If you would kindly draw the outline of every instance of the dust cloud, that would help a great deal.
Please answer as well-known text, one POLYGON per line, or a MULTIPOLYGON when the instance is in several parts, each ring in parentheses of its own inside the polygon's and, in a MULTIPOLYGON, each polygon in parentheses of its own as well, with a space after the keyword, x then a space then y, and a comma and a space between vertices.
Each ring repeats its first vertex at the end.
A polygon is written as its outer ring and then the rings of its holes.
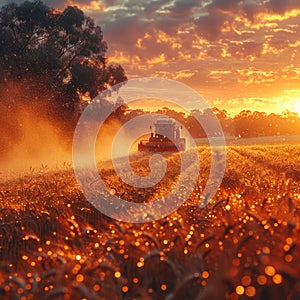
MULTIPOLYGON (((72 146, 73 132, 64 132, 62 123, 52 118, 47 107, 42 105, 41 102, 32 104, 21 102, 19 98, 21 94, 17 93, 14 95, 10 94, 10 98, 0 99, 0 110, 1 114, 0 119, 0 179, 6 179, 20 176, 33 170, 37 172, 41 170, 61 170, 72 166, 72 146)), ((100 161, 104 162, 111 159, 111 148, 115 135, 123 125, 117 120, 110 118, 100 129, 96 140, 95 151, 95 158, 97 162, 100 161)), ((128 150, 134 141, 131 141, 129 135, 118 141, 118 151, 117 156, 121 157, 128 155, 128 150)), ((84 145, 89 137, 88 133, 81 143, 84 145)))
POLYGON ((50 100, 42 94, 37 97, 37 90, 30 86, 25 86, 17 82, 7 82, 0 90, 0 179, 20 176, 34 169, 37 171, 40 169, 48 170, 61 167, 71 163, 71 157, 70 138, 69 133, 65 132, 63 124, 58 118, 54 116, 53 107, 50 100))
POLYGON ((133 131, 129 132, 124 131, 123 125, 117 120, 113 119, 103 125, 100 129, 97 137, 95 149, 95 158, 97 162, 104 162, 112 159, 112 147, 114 142, 118 143, 117 144, 117 148, 114 154, 114 158, 119 158, 128 156, 131 153, 137 152, 137 141, 132 138, 133 131), (123 129, 121 135, 119 135, 117 140, 115 141, 118 132, 121 128, 123 129))
POLYGON ((1 145, 0 173, 5 174, 23 173, 29 170, 42 168, 49 169, 59 168, 71 162, 71 156, 70 145, 67 141, 68 139, 63 135, 60 124, 51 121, 42 113, 41 109, 38 110, 26 107, 13 112, 12 117, 5 125, 2 118, 0 123, 1 129, 0 133, 1 145))

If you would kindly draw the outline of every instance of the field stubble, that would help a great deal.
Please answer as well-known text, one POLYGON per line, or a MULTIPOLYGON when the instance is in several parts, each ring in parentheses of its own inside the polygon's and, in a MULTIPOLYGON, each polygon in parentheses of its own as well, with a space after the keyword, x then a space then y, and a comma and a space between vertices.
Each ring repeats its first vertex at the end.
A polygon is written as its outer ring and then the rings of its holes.
MULTIPOLYGON (((106 217, 91 206, 82 194, 71 170, 49 171, 45 168, 27 173, 17 179, 0 183, 0 198, 2 204, 0 214, 0 299, 164 299, 168 300, 203 299, 300 299, 299 237, 300 229, 300 145, 265 145, 261 146, 231 146, 227 148, 227 166, 221 187, 211 203, 201 210, 197 205, 209 173, 211 155, 207 147, 199 147, 201 174, 193 193, 183 206, 169 216, 154 222, 142 224, 123 223, 106 217)), ((159 184, 144 191, 130 187, 119 180, 110 165, 99 165, 99 171, 105 181, 110 192, 129 201, 153 201, 171 191, 180 172, 179 154, 166 155, 168 163, 167 173, 159 184)), ((143 175, 149 172, 146 158, 138 155, 130 161, 136 174, 143 175)))

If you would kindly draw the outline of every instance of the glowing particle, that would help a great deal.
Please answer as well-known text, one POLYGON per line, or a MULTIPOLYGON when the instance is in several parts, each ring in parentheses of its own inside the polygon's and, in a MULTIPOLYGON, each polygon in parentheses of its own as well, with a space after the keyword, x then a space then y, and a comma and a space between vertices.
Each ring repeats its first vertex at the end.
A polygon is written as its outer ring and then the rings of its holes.
POLYGON ((209 277, 209 273, 207 271, 203 271, 202 274, 202 278, 207 279, 209 277))
POLYGON ((161 287, 162 292, 163 291, 167 290, 167 285, 166 284, 162 284, 161 287))
POLYGON ((244 275, 241 281, 244 286, 249 286, 251 284, 252 280, 250 276, 246 275, 245 277, 244 275))
POLYGON ((137 284, 139 281, 140 280, 136 277, 133 278, 133 283, 137 284))
POLYGON ((127 286, 123 286, 122 288, 122 292, 125 293, 129 292, 128 291, 128 287, 127 286))
POLYGON ((270 276, 274 276, 276 272, 275 268, 272 266, 267 266, 266 265, 265 270, 266 275, 270 276))
POLYGON ((245 291, 245 294, 249 297, 254 297, 256 293, 256 291, 255 287, 251 286, 248 286, 245 291))
POLYGON ((76 257, 76 260, 80 261, 79 260, 81 259, 81 255, 77 254, 79 255, 76 255, 75 259, 76 257))
POLYGON ((82 274, 78 274, 76 277, 76 281, 79 282, 83 282, 84 280, 84 276, 82 274))
POLYGON ((257 278, 257 283, 260 285, 265 285, 267 282, 267 277, 264 275, 259 275, 257 278))
POLYGON ((281 284, 282 282, 282 275, 280 274, 275 274, 272 279, 275 284, 281 284))
POLYGON ((100 285, 96 284, 97 285, 94 285, 93 289, 95 289, 93 290, 97 292, 100 291, 100 285))
POLYGON ((10 288, 10 286, 6 285, 4 288, 5 293, 6 292, 9 292, 10 288))
POLYGON ((116 278, 120 278, 121 277, 121 273, 117 271, 118 272, 114 272, 116 273, 114 274, 116 278))
POLYGON ((286 263, 287 262, 292 262, 293 258, 293 256, 289 254, 285 256, 286 263))
POLYGON ((225 208, 228 212, 231 208, 231 207, 228 203, 225 207, 225 208))
POLYGON ((243 286, 240 285, 236 287, 236 294, 241 295, 245 294, 244 293, 244 291, 245 291, 243 286))

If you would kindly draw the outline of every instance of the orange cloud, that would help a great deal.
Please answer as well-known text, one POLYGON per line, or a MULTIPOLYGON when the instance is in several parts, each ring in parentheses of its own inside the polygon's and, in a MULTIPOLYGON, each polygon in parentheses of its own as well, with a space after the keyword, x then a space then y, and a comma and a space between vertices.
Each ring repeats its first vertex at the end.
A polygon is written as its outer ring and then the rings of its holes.
POLYGON ((104 6, 102 2, 95 0, 90 1, 90 0, 85 1, 79 0, 67 0, 66 2, 66 6, 76 6, 82 10, 89 11, 102 11, 104 10, 104 6))
POLYGON ((177 72, 174 78, 176 80, 181 79, 185 78, 183 79, 188 79, 195 75, 197 72, 189 70, 185 70, 177 72))
POLYGON ((90 14, 102 28, 109 47, 108 63, 120 63, 125 69, 128 77, 147 76, 158 76, 183 81, 196 89, 211 102, 215 100, 228 107, 231 98, 236 100, 231 103, 234 108, 243 103, 248 107, 271 107, 285 90, 294 89, 299 85, 300 69, 300 4, 299 0, 257 0, 253 1, 223 0, 198 1, 194 0, 178 0, 174 1, 162 0, 129 0, 125 1, 115 0, 62 0, 60 5, 71 4, 76 4, 90 14), (267 99, 273 100, 268 103, 267 99))
POLYGON ((152 58, 147 61, 148 64, 150 65, 162 63, 166 62, 166 58, 164 53, 163 53, 158 56, 152 58))

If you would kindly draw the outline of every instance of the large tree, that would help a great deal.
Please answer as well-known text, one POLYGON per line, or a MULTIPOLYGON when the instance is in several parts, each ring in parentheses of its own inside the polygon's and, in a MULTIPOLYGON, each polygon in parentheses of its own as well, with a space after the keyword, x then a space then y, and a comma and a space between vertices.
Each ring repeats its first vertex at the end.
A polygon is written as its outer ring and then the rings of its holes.
MULTIPOLYGON (((11 84, 22 88, 22 102, 33 102, 47 105, 47 109, 53 116, 74 121, 83 95, 89 99, 95 96, 106 88, 126 80, 125 72, 120 65, 107 65, 106 53, 107 45, 104 40, 101 28, 95 25, 93 19, 84 15, 82 11, 76 7, 69 6, 63 11, 52 9, 39 0, 32 2, 27 1, 20 5, 12 3, 2 7, 0 11, 0 93, 10 92, 11 84)), ((9 102, 6 96, 6 106, 14 105, 11 101, 9 102)))

